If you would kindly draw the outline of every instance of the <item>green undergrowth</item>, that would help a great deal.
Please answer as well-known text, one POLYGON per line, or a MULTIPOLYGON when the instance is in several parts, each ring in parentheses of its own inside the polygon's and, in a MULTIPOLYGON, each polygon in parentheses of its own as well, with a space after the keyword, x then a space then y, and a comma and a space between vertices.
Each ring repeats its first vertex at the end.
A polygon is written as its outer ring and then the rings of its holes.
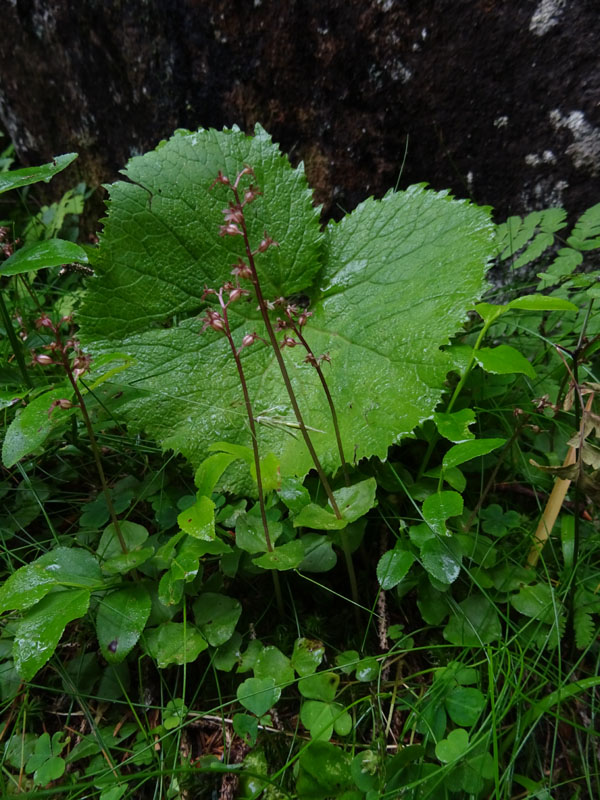
POLYGON ((364 202, 340 222, 322 225, 301 165, 294 169, 259 125, 251 137, 238 130, 179 132, 151 152, 132 159, 112 186, 98 243, 78 243, 78 222, 88 190, 80 185, 49 206, 35 205, 35 181, 49 180, 77 156, 69 154, 38 168, 13 169, 11 148, 0 155, 0 403, 2 426, 0 637, 1 773, 3 796, 86 798, 341 798, 345 800, 469 798, 594 798, 600 794, 597 725, 600 599, 598 394, 600 205, 590 208, 569 228, 563 209, 549 209, 496 224, 489 211, 420 185, 364 202), (494 290, 486 278, 491 268, 508 276, 494 290))

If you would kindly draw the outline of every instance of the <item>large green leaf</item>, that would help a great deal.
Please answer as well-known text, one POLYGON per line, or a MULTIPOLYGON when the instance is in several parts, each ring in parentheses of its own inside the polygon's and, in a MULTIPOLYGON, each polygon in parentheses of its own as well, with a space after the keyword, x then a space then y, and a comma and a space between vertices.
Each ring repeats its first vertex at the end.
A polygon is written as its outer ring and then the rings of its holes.
POLYGON ((96 589, 102 587, 102 575, 96 558, 88 552, 79 548, 58 547, 19 569, 8 578, 0 588, 0 612, 7 610, 23 610, 32 606, 56 587, 96 589))
POLYGON ((38 671, 47 661, 54 652, 67 624, 73 620, 83 616, 86 612, 89 604, 90 594, 86 589, 69 589, 69 590, 53 592, 45 597, 25 614, 17 627, 13 645, 13 655, 16 669, 23 680, 30 681, 38 671))
MULTIPOLYGON (((484 272, 493 247, 488 211, 418 186, 365 203, 321 234, 301 167, 294 170, 259 126, 253 138, 235 130, 177 135, 151 153, 131 160, 125 173, 132 182, 113 184, 107 221, 93 265, 98 278, 92 282, 81 316, 82 336, 95 354, 118 350, 136 358, 124 377, 137 389, 137 397, 122 407, 132 427, 153 434, 165 448, 174 448, 199 465, 213 441, 251 445, 238 376, 226 340, 211 329, 200 336, 203 286, 217 287, 230 278, 231 266, 243 253, 241 237, 218 237, 223 208, 230 197, 224 185, 209 189, 219 170, 232 177, 247 164, 253 166, 262 195, 245 210, 252 246, 257 246, 265 229, 280 244, 257 256, 257 265, 268 299, 302 290, 310 296, 313 315, 303 332, 316 354, 329 353, 331 361, 324 369, 338 413, 346 453, 357 459, 374 454, 384 457, 389 446, 434 412, 450 362, 442 351, 484 289, 484 272)), ((278 423, 258 425, 261 453, 274 452, 281 461, 281 475, 304 475, 312 465, 303 441, 286 422, 295 422, 273 352, 262 341, 244 349, 241 356, 256 417, 278 423)), ((284 351, 293 385, 325 470, 334 471, 340 463, 329 410, 315 370, 303 361, 306 354, 298 347, 284 351)), ((236 342, 247 332, 265 333, 254 302, 236 304, 229 311, 236 342)))

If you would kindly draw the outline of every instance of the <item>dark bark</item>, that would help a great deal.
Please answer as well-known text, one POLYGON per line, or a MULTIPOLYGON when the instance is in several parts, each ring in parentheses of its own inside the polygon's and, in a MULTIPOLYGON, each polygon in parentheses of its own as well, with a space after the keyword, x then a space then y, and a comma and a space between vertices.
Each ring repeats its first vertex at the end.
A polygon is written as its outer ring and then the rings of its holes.
MULTIPOLYGON (((79 175, 92 185, 113 179, 130 155, 146 151, 178 127, 239 125, 249 131, 258 120, 296 161, 304 159, 309 179, 328 214, 350 209, 371 193, 380 196, 390 187, 422 181, 496 207, 499 216, 563 203, 573 213, 597 202, 600 167, 600 111, 599 14, 596 0, 537 0, 515 3, 492 0, 346 0, 277 2, 270 0, 6 0, 2 3, 0 57, 0 116, 24 164, 43 162, 58 153, 77 150, 79 175)), ((75 181, 75 170, 64 180, 75 181)))

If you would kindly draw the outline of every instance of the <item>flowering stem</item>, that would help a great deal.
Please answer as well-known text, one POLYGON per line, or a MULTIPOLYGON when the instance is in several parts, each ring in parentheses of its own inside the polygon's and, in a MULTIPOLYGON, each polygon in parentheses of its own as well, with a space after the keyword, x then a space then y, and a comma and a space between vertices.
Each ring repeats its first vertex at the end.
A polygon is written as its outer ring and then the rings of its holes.
MULTIPOLYGON (((239 353, 240 352, 236 347, 232 336, 227 313, 228 305, 223 298, 223 288, 217 294, 222 311, 223 331, 228 342, 235 362, 243 394, 246 411, 251 433, 252 445, 257 484, 259 505, 267 550, 272 553, 273 547, 269 532, 265 506, 258 444, 254 414, 243 367, 239 353)), ((284 613, 283 599, 277 570, 271 570, 278 609, 282 617, 284 613)))
MULTIPOLYGON (((240 214, 239 226, 243 236, 248 263, 252 274, 252 280, 260 310, 272 347, 300 430, 306 445, 335 515, 339 519, 343 518, 305 425, 289 376, 268 312, 267 306, 260 285, 254 259, 254 254, 250 245, 244 214, 240 214)), ((242 207, 237 186, 233 184, 232 188, 238 207, 242 207)))

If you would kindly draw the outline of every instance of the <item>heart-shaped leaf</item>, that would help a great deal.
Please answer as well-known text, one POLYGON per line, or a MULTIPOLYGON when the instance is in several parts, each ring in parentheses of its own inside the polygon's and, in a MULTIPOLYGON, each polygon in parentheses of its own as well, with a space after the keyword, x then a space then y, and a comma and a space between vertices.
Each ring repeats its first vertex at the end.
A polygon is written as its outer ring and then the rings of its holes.
POLYGON ((281 689, 275 687, 275 679, 272 677, 264 678, 249 678, 239 685, 237 691, 237 698, 242 705, 258 717, 266 713, 278 700, 281 694, 281 689))
POLYGON ((437 743, 435 750, 436 757, 444 763, 449 763, 458 760, 467 750, 469 746, 469 739, 467 731, 462 728, 457 728, 449 733, 447 738, 443 739, 437 743))

